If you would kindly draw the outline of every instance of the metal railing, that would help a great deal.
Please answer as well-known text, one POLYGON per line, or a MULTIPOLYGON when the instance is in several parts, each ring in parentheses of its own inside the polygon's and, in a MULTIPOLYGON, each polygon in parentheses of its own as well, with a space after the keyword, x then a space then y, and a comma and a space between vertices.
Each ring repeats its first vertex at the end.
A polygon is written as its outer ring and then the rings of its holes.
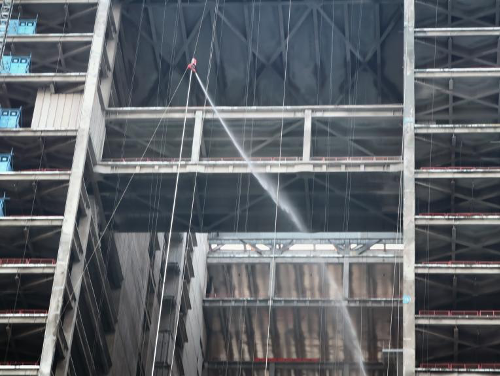
POLYGON ((466 212, 463 212, 459 213, 421 213, 417 215, 420 216, 426 216, 447 217, 472 217, 479 216, 483 217, 494 216, 500 216, 500 213, 496 212, 492 212, 492 213, 488 212, 486 213, 470 212, 472 213, 466 212))
POLYGON ((456 369, 500 369, 500 363, 421 363, 420 366, 421 368, 432 369, 447 369, 451 370, 456 369))
POLYGON ((25 259, 17 258, 7 258, 5 259, 0 259, 0 265, 55 265, 57 260, 53 259, 41 259, 35 258, 29 259, 23 258, 25 259))
POLYGON ((486 317, 500 317, 500 310, 478 310, 480 311, 474 310, 420 310, 418 315, 427 316, 443 316, 450 317, 463 316, 486 317))
POLYGON ((421 263, 424 265, 499 265, 500 267, 500 261, 426 261, 421 263))
POLYGON ((43 314, 48 314, 48 310, 40 309, 24 309, 16 310, 10 309, 12 310, 0 310, 0 315, 24 315, 43 314))

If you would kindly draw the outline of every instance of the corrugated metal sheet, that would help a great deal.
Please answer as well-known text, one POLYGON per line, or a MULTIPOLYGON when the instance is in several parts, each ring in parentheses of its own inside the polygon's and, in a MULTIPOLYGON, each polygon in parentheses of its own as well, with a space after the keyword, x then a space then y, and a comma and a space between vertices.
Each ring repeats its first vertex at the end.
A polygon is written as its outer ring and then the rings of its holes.
POLYGON ((31 127, 34 129, 77 129, 80 120, 81 112, 82 93, 68 94, 54 94, 48 89, 39 89, 37 95, 34 110, 33 118, 31 127))
POLYGON ((92 143, 97 160, 101 160, 102 156, 105 137, 105 119, 104 114, 99 101, 99 96, 95 95, 91 118, 90 133, 92 143))

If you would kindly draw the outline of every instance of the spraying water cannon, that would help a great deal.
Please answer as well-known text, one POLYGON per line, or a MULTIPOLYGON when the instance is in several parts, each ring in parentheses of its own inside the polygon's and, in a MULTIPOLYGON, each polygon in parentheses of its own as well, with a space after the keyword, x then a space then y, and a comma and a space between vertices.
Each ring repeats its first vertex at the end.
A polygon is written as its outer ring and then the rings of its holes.
POLYGON ((196 68, 197 60, 194 58, 193 57, 190 64, 188 64, 187 69, 191 70, 192 72, 196 73, 196 68))

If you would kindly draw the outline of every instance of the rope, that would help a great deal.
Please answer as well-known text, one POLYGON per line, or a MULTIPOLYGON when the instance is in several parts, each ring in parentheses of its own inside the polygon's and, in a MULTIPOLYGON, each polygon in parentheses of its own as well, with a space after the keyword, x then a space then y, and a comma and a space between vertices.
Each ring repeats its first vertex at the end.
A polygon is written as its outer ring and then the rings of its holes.
POLYGON ((165 291, 166 277, 166 273, 171 244, 171 240, 176 206, 176 202, 178 191, 178 186, 180 175, 181 160, 184 142, 187 119, 187 115, 189 104, 189 97, 190 95, 193 71, 190 71, 188 87, 186 100, 184 121, 180 147, 176 178, 174 193, 171 216, 170 223, 170 229, 168 235, 167 246, 164 269, 165 273, 162 284, 162 290, 159 311, 158 317, 159 317, 156 331, 155 342, 155 346, 153 355, 153 359, 152 376, 154 376, 155 362, 156 360, 157 348, 161 319, 162 310, 165 291))

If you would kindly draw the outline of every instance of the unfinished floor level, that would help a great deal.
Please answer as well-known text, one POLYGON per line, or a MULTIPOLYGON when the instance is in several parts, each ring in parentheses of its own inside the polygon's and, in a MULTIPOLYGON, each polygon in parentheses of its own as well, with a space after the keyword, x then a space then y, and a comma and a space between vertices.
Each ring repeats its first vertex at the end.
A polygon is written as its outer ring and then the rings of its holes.
POLYGON ((192 376, 475 375, 500 373, 500 235, 500 0, 492 0, 160 0, 2 0, 0 20, 0 375, 75 376, 192 376))

